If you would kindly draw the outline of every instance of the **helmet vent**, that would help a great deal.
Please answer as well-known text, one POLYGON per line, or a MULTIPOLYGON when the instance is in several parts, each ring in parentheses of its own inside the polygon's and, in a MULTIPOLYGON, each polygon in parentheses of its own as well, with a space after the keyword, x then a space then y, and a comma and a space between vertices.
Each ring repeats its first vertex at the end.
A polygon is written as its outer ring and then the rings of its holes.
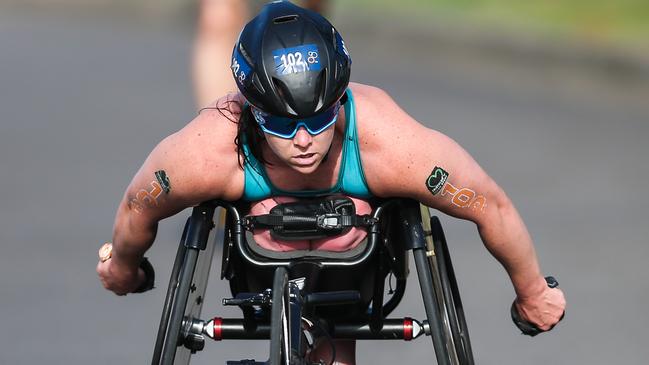
POLYGON ((255 72, 252 77, 252 83, 257 90, 258 90, 260 94, 265 94, 265 90, 262 84, 259 79, 258 74, 255 72))
POLYGON ((243 44, 241 43, 239 43, 239 49, 240 53, 244 58, 248 64, 248 65, 252 66, 256 65, 255 64, 250 56, 243 46, 243 44))
POLYGON ((316 98, 314 101, 316 105, 314 111, 320 110, 324 105, 326 96, 327 86, 327 67, 319 73, 316 83, 316 87, 317 93, 316 98))
POLYGON ((289 114, 298 115, 294 107, 295 102, 291 97, 291 93, 286 84, 273 76, 272 81, 275 88, 276 94, 278 100, 289 114))
POLYGON ((288 16, 283 16, 273 19, 273 23, 276 24, 280 24, 292 22, 298 19, 298 15, 286 15, 288 16))

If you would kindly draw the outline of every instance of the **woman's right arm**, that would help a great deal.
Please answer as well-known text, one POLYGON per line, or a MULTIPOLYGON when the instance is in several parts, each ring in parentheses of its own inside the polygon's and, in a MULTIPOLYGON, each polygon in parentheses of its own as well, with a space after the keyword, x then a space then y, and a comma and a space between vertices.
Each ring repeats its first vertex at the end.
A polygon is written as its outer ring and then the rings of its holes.
POLYGON ((236 131, 236 124, 224 118, 218 112, 209 111, 202 114, 180 131, 166 138, 156 146, 130 183, 118 207, 113 230, 113 244, 112 259, 97 264, 97 271, 105 288, 121 295, 135 291, 144 282, 144 274, 139 267, 144 254, 152 245, 156 235, 158 222, 183 210, 207 200, 219 198, 236 200, 241 193, 243 185, 243 176, 237 164, 237 158, 233 142, 236 131))

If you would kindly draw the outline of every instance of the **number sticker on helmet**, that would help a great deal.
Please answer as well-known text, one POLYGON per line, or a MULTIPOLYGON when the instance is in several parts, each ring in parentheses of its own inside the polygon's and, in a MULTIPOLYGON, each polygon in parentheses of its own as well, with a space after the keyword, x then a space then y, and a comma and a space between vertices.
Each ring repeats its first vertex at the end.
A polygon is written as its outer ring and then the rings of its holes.
POLYGON ((315 64, 319 63, 318 59, 318 55, 317 51, 309 51, 308 54, 307 62, 310 64, 315 64))
POLYGON ((275 62, 275 68, 278 75, 287 75, 306 72, 309 71, 319 71, 321 68, 319 60, 319 56, 317 46, 312 44, 289 48, 274 50, 273 55, 275 62))
POLYGON ((251 68, 246 61, 241 55, 238 50, 235 50, 232 61, 231 68, 233 75, 235 79, 239 84, 243 85, 251 70, 251 68))

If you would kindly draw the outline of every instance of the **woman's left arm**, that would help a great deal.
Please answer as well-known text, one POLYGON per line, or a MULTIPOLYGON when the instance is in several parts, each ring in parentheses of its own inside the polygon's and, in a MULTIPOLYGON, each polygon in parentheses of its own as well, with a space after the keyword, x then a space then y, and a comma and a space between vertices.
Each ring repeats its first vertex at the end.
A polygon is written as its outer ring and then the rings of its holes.
POLYGON ((389 197, 399 196, 413 198, 426 205, 450 215, 476 223, 481 238, 486 248, 505 268, 513 284, 517 297, 516 304, 523 317, 545 331, 561 320, 565 306, 565 299, 560 289, 548 287, 540 269, 532 240, 523 221, 512 203, 505 193, 460 145, 447 136, 425 127, 411 118, 402 110, 381 90, 368 88, 359 99, 359 134, 361 138, 362 160, 369 188, 378 196, 389 197), (371 126, 362 121, 372 120, 371 126))

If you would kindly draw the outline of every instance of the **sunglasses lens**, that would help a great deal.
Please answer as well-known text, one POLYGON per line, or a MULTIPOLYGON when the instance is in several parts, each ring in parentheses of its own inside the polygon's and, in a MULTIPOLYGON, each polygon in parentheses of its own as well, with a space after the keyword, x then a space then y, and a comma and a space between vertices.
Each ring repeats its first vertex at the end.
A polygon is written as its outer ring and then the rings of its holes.
POLYGON ((284 138, 291 138, 295 136, 299 127, 304 126, 310 134, 315 135, 319 134, 333 124, 334 124, 337 118, 340 104, 336 103, 335 105, 323 112, 308 118, 298 119, 293 119, 285 117, 279 117, 271 115, 253 107, 252 111, 256 121, 264 132, 284 138))
POLYGON ((304 123, 307 130, 313 135, 318 134, 330 126, 336 121, 338 114, 339 108, 339 104, 335 104, 334 106, 323 112, 319 114, 300 121, 304 123))

